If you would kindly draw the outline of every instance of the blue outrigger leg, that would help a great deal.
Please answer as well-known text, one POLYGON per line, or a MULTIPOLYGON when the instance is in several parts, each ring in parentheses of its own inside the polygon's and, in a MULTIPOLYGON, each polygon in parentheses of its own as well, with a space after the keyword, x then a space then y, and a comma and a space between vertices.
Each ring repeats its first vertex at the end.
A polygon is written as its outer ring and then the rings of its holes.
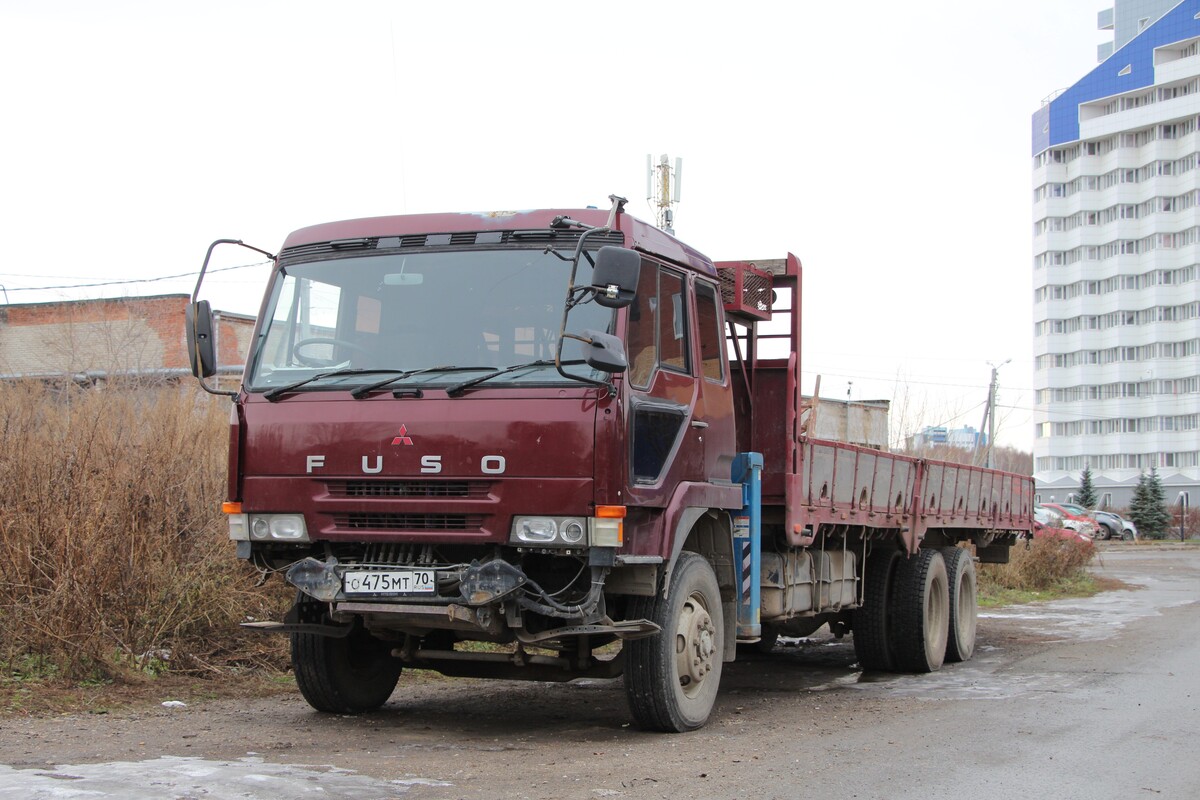
POLYGON ((733 461, 731 479, 742 486, 743 508, 734 519, 734 548, 735 558, 740 566, 738 588, 737 623, 737 641, 756 641, 761 638, 760 610, 761 524, 761 475, 763 467, 763 456, 759 453, 750 452, 738 454, 733 461))

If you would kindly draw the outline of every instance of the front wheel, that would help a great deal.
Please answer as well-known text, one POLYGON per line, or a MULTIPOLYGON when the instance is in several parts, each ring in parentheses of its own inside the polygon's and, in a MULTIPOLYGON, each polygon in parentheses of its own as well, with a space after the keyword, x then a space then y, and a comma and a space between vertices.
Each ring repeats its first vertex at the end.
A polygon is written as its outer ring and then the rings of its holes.
POLYGON ((374 710, 385 703, 396 687, 402 666, 400 661, 391 655, 391 645, 373 636, 357 623, 347 636, 339 638, 303 633, 291 633, 291 657, 295 679, 302 695, 313 708, 322 712, 351 714, 374 710))
POLYGON ((649 730, 680 732, 697 729, 705 724, 714 705, 723 666, 724 623, 718 585, 711 566, 699 554, 683 552, 673 570, 668 597, 636 598, 630 609, 632 618, 645 617, 661 626, 659 635, 629 642, 624 681, 629 708, 639 727, 649 730))

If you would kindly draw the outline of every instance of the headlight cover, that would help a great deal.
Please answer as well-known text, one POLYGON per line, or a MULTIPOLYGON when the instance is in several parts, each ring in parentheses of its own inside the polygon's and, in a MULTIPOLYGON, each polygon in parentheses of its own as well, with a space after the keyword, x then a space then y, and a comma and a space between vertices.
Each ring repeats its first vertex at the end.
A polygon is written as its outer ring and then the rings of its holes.
POLYGON ((602 506, 597 508, 597 516, 584 517, 528 516, 514 517, 510 534, 510 543, 516 545, 569 548, 596 547, 620 547, 623 543, 623 523, 626 509, 622 506, 602 506))
POLYGON ((230 539, 237 541, 269 541, 308 542, 309 540, 303 515, 297 514, 228 514, 230 539))
POLYGON ((571 517, 525 516, 516 516, 513 521, 510 536, 510 543, 518 545, 528 545, 550 547, 580 547, 586 543, 587 518, 571 517))

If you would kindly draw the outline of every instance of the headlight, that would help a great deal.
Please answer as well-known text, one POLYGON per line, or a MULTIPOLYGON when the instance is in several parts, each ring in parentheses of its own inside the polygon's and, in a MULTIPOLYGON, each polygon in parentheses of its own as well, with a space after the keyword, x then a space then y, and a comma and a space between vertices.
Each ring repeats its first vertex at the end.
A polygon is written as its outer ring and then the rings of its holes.
POLYGON ((563 541, 569 544, 578 544, 583 540, 585 532, 584 526, 579 520, 573 519, 565 520, 560 530, 560 536, 563 541))
POLYGON ((587 523, 583 519, 570 517, 521 516, 514 518, 510 535, 510 543, 525 545, 537 545, 555 547, 569 547, 584 544, 587 523))
POLYGON ((539 517, 519 517, 514 520, 511 538, 518 542, 530 544, 548 544, 554 542, 557 537, 558 529, 557 523, 553 518, 539 517))
POLYGON ((236 540, 309 542, 303 515, 295 514, 236 514, 229 516, 230 538, 236 540))

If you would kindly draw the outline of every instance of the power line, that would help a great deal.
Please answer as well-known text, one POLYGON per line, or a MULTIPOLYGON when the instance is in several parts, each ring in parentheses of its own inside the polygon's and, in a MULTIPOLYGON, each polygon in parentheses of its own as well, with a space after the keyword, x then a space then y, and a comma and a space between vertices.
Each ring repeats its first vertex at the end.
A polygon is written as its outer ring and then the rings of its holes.
MULTIPOLYGON (((34 287, 20 287, 7 289, 11 292, 26 291, 40 291, 64 289, 91 288, 104 286, 148 283, 185 278, 194 278, 197 272, 184 273, 146 278, 116 280, 79 284, 69 284, 34 287)), ((266 265, 273 262, 266 261, 252 263, 208 270, 209 273, 230 271, 266 265)))
MULTIPOLYGON (((818 370, 802 369, 802 375, 814 376, 818 374, 825 376, 861 380, 875 381, 883 383, 896 383, 968 389, 975 390, 986 388, 987 384, 971 383, 967 384, 959 383, 938 382, 929 380, 919 380, 906 378, 888 377, 881 377, 870 375, 841 373, 818 370)), ((1029 392, 1034 390, 1030 387, 1007 387, 1002 387, 1008 391, 1029 392)))

